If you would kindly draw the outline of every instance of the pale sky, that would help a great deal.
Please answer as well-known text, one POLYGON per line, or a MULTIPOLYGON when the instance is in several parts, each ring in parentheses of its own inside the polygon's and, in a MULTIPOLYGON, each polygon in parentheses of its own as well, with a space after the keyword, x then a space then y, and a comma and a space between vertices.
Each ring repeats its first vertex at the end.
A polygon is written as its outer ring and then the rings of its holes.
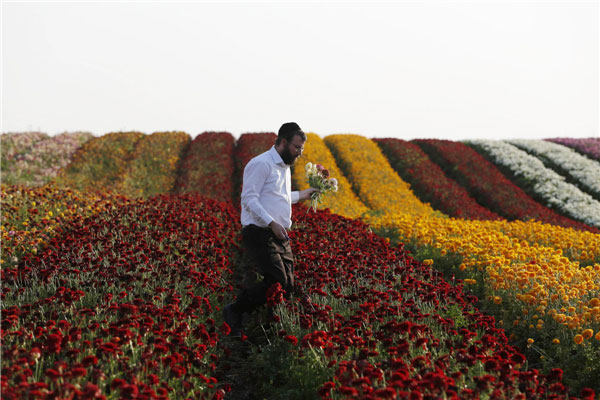
POLYGON ((144 132, 183 130, 193 137, 204 131, 229 131, 237 137, 244 132, 277 131, 282 123, 295 120, 305 130, 324 136, 337 133, 353 133, 371 137, 470 139, 491 139, 599 136, 599 1, 477 1, 317 2, 2 2, 1 132, 37 130, 50 134, 81 130, 100 136, 113 131, 134 130, 144 132))

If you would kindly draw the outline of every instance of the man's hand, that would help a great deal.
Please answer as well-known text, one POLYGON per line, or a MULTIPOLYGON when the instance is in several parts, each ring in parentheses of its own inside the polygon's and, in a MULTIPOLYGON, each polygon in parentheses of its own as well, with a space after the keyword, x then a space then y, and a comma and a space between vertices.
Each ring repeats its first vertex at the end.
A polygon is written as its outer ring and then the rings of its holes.
POLYGON ((314 188, 311 188, 300 191, 299 192, 299 200, 306 200, 310 199, 311 194, 315 192, 318 192, 318 189, 314 188))
POLYGON ((274 221, 272 221, 269 225, 269 226, 275 235, 279 240, 284 241, 289 240, 289 237, 284 227, 278 223, 274 221))

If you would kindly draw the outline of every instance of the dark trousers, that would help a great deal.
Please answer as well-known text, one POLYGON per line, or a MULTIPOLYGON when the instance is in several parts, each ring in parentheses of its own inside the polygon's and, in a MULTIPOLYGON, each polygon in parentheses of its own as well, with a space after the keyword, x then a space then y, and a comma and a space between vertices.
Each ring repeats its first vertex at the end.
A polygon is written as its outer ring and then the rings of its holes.
POLYGON ((242 242, 251 261, 256 267, 257 271, 262 275, 263 279, 244 288, 239 295, 236 301, 232 306, 233 310, 239 313, 252 311, 265 303, 267 290, 278 281, 286 292, 286 298, 290 295, 294 288, 294 260, 289 240, 282 241, 277 238, 270 228, 263 228, 253 225, 242 228, 242 242))

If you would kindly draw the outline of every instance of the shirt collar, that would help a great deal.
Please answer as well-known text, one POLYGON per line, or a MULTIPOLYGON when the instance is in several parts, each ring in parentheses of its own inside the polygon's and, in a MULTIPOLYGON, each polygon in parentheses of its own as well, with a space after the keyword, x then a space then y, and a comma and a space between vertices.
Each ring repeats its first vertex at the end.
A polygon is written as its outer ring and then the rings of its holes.
POLYGON ((274 163, 280 165, 284 167, 286 167, 288 166, 283 160, 275 148, 275 146, 272 146, 270 150, 270 152, 272 159, 274 163))

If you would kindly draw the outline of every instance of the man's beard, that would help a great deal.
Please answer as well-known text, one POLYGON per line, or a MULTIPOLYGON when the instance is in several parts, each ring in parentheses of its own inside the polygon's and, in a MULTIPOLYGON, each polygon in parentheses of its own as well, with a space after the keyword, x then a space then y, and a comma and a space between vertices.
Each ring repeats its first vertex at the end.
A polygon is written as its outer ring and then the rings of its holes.
POLYGON ((280 155, 285 164, 289 165, 293 165, 295 161, 298 156, 293 156, 289 150, 290 149, 285 148, 280 155))

